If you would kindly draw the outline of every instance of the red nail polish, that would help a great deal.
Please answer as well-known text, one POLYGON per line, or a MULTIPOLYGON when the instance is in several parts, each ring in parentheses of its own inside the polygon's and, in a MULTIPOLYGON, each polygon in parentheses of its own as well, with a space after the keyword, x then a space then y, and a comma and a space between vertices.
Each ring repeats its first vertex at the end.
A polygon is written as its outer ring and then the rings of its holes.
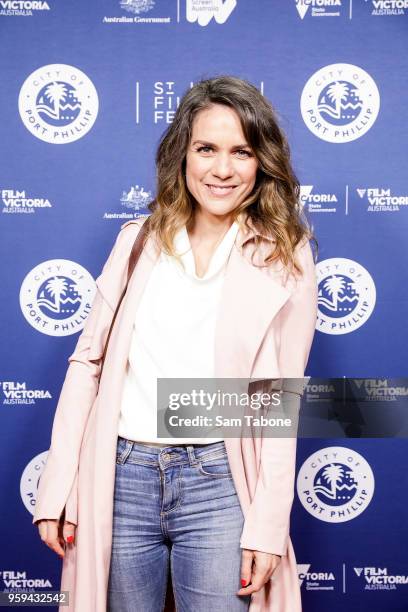
POLYGON ((244 587, 246 586, 247 581, 243 579, 241 579, 241 586, 244 587))
POLYGON ((67 541, 68 543, 72 543, 74 540, 74 536, 72 535, 67 537, 67 541))

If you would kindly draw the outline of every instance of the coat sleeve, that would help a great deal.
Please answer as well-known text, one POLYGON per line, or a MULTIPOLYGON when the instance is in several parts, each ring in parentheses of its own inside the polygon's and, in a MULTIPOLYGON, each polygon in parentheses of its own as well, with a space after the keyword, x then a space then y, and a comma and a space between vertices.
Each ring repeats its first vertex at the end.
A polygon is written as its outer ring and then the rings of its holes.
POLYGON ((123 225, 101 273, 96 280, 97 289, 84 327, 77 341, 74 352, 68 358, 69 364, 60 394, 52 426, 51 442, 46 461, 39 482, 33 519, 33 524, 42 519, 59 519, 65 510, 65 519, 77 525, 77 507, 75 491, 77 482, 79 457, 82 440, 88 418, 98 390, 100 367, 100 361, 116 304, 115 299, 119 297, 126 281, 128 259, 137 231, 126 229, 128 223, 123 225))
MULTIPOLYGON (((262 443, 259 473, 254 495, 245 518, 240 544, 241 548, 283 555, 287 555, 290 518, 294 495, 297 438, 293 436, 288 438, 273 437, 263 438, 262 443)), ((276 320, 276 335, 280 335, 278 358, 279 368, 284 391, 282 395, 283 406, 288 408, 292 414, 298 414, 303 390, 303 380, 315 330, 317 314, 317 283, 315 266, 309 241, 300 244, 297 248, 297 258, 304 272, 302 277, 295 279, 291 276, 291 296, 283 307, 276 320)), ((271 335, 270 342, 274 343, 271 335)))

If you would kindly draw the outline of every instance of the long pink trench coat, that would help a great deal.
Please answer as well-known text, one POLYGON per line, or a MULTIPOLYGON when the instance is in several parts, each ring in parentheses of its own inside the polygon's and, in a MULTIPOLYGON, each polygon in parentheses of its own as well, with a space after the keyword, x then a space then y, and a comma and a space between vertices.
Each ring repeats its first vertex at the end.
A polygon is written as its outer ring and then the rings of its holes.
MULTIPOLYGON (((100 275, 96 280, 97 290, 87 321, 71 356, 54 418, 50 448, 38 489, 33 523, 43 518, 58 519, 65 512, 65 519, 77 524, 75 545, 67 547, 62 569, 61 588, 70 592, 70 605, 60 608, 61 612, 105 612, 110 563, 117 434, 121 397, 135 311, 147 281, 159 254, 150 237, 136 267, 113 329, 98 390, 99 362, 115 307, 126 281, 128 257, 144 218, 124 223, 100 275)), ((309 241, 297 247, 298 259, 304 270, 304 277, 296 283, 293 276, 285 280, 277 266, 262 269, 251 264, 247 256, 253 246, 250 238, 256 230, 251 223, 251 231, 239 231, 228 261, 217 320, 215 344, 215 378, 258 378, 303 377, 314 335, 317 312, 317 289, 314 263, 309 241)), ((290 513, 294 496, 296 438, 225 438, 227 453, 234 482, 245 518, 240 547, 284 555, 270 581, 251 597, 250 612, 301 612, 301 602, 295 555, 289 534, 290 513)))

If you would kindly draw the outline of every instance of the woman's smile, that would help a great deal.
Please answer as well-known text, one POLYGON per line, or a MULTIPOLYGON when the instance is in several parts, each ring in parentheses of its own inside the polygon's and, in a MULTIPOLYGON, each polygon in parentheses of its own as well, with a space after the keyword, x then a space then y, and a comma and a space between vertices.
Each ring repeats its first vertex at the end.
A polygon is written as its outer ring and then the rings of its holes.
POLYGON ((231 186, 221 186, 209 184, 205 184, 205 186, 210 193, 212 195, 218 197, 225 197, 231 194, 234 189, 236 186, 235 185, 231 186))

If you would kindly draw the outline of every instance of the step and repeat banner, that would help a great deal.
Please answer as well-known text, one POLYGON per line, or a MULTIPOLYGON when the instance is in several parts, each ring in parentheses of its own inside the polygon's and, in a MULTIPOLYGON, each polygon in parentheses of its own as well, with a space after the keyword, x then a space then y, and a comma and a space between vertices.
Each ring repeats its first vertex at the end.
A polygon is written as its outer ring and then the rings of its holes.
MULTIPOLYGON (((405 399, 408 387, 393 380, 406 374, 408 285, 407 278, 408 183, 406 170, 408 125, 407 87, 408 83, 408 0, 0 0, 0 104, 1 288, 2 362, 0 376, 1 420, 1 512, 0 591, 59 589, 60 559, 41 542, 32 520, 38 482, 49 448, 52 421, 70 355, 89 312, 99 274, 121 225, 143 213, 155 193, 155 152, 160 135, 172 121, 181 95, 198 80, 226 73, 249 80, 272 102, 290 143, 294 168, 301 183, 301 200, 318 239, 319 314, 307 374, 324 380, 307 388, 309 397, 329 390, 325 377, 354 377, 369 397, 382 398, 384 432, 395 398, 405 399)), ((296 487, 292 516, 292 536, 297 559, 304 612, 320 612, 368 609, 372 612, 404 612, 408 611, 407 445, 404 437, 352 435, 360 429, 350 426, 351 437, 299 439, 296 487)))

